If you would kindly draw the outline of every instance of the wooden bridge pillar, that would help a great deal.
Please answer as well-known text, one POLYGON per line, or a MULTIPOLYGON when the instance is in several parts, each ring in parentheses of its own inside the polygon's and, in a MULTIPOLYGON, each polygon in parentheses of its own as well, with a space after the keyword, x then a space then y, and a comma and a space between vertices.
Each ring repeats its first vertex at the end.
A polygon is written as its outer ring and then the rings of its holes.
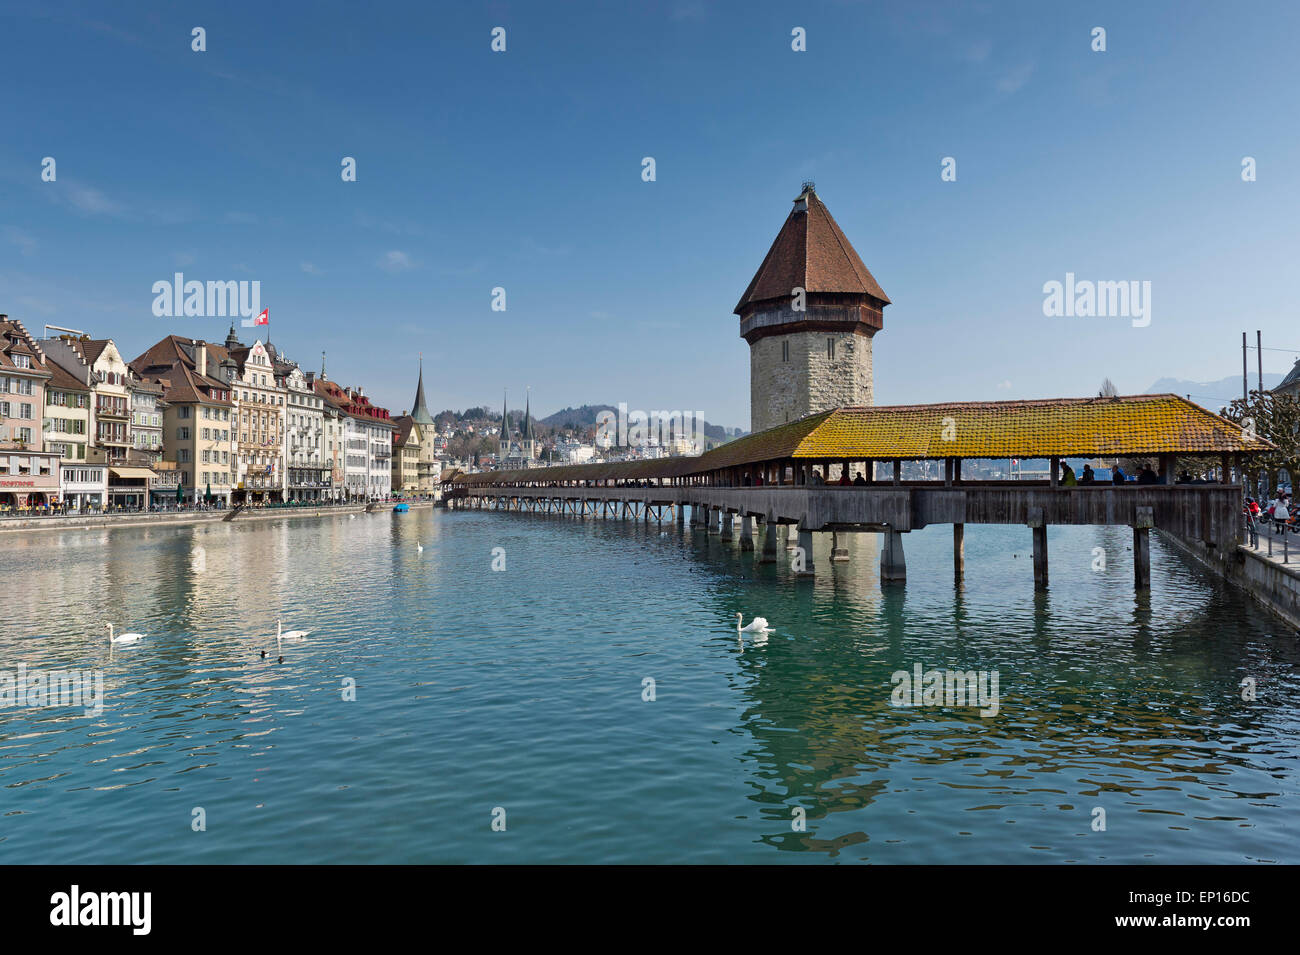
POLYGON ((798 546, 798 537, 799 525, 796 523, 788 524, 786 544, 786 550, 791 551, 798 546))
POLYGON ((734 536, 733 527, 733 516, 730 510, 724 509, 722 513, 721 532, 721 537, 727 540, 732 540, 734 536))
POLYGON ((681 503, 674 504, 674 508, 676 525, 680 528, 684 526, 685 516, 685 505, 681 503))
POLYGON ((847 562, 849 559, 848 548, 843 546, 838 532, 832 532, 832 546, 830 558, 830 562, 847 562))
POLYGON ((1149 507, 1137 507, 1133 530, 1133 541, 1135 590, 1146 590, 1150 589, 1150 566, 1149 531, 1153 524, 1153 509, 1149 507))
POLYGON ((768 512, 765 521, 765 530, 763 546, 759 563, 775 563, 777 558, 778 541, 777 536, 777 526, 773 512, 768 512))
POLYGON ((1043 591, 1048 589, 1048 558, 1046 525, 1042 508, 1030 508, 1028 523, 1032 529, 1034 582, 1035 590, 1043 591))
POLYGON ((802 552, 803 563, 802 568, 796 572, 797 576, 810 578, 815 575, 815 569, 813 557, 813 536, 811 531, 800 529, 797 536, 797 546, 802 552))
POLYGON ((754 551, 753 530, 753 518, 746 513, 742 518, 740 542, 740 547, 742 551, 754 551))
POLYGON ((708 534, 714 535, 719 533, 719 509, 710 506, 707 511, 708 534))
POLYGON ((964 524, 956 522, 953 526, 954 580, 959 583, 964 579, 964 524))
POLYGON ((906 581, 906 565, 901 533, 891 528, 887 528, 884 532, 884 545, 882 549, 880 560, 880 576, 882 583, 902 581, 906 581))

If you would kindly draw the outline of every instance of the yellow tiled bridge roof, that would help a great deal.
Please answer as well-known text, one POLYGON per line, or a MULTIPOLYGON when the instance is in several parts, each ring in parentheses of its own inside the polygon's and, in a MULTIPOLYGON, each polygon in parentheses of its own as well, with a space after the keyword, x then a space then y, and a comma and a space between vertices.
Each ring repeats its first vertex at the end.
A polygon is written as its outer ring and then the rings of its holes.
POLYGON ((465 475, 458 480, 470 483, 546 482, 576 480, 616 480, 684 476, 746 465, 792 459, 825 460, 981 458, 1134 457, 1163 454, 1195 455, 1255 453, 1274 449, 1270 442, 1247 433, 1239 426, 1177 395, 1151 395, 845 408, 823 412, 730 442, 697 458, 679 458, 465 475))
POLYGON ((835 409, 729 443, 700 458, 710 469, 779 458, 818 459, 910 459, 1040 457, 1067 456, 1092 457, 1259 452, 1273 448, 1268 441, 1244 434, 1241 427, 1183 398, 1170 394, 1120 397, 955 403, 835 409))

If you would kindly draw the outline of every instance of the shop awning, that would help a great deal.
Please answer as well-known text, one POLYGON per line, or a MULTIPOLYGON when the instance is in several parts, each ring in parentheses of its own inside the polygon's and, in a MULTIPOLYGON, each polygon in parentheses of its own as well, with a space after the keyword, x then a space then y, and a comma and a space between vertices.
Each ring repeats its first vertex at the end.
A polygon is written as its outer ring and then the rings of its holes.
POLYGON ((154 477, 154 472, 147 468, 119 467, 114 467, 109 469, 112 476, 122 479, 149 479, 154 477))

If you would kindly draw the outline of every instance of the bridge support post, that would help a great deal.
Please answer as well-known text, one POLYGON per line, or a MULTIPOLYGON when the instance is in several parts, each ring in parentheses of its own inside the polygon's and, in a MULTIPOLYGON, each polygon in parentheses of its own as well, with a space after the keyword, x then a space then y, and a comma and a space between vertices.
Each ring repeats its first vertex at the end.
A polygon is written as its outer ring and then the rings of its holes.
POLYGON ((674 505, 675 513, 675 520, 678 528, 684 527, 685 513, 685 505, 680 502, 674 505))
POLYGON ((1137 507, 1133 530, 1134 575, 1135 589, 1147 591, 1150 587, 1150 564, 1149 531, 1153 524, 1153 509, 1149 507, 1137 507))
POLYGON ((719 533, 719 508, 709 507, 707 511, 708 534, 715 535, 719 533))
POLYGON ((1048 589, 1048 559, 1046 526, 1042 508, 1030 508, 1028 523, 1032 529, 1034 584, 1035 590, 1044 591, 1048 589))
POLYGON ((883 535, 884 539, 880 560, 880 577, 882 583, 906 581, 906 565, 902 538, 902 534, 891 527, 885 530, 883 535))
POLYGON ((953 530, 954 579, 958 583, 962 582, 964 578, 964 523, 954 523, 953 530))
POLYGON ((799 526, 797 523, 789 524, 787 529, 786 550, 791 551, 795 549, 798 545, 798 536, 799 526))
POLYGON ((847 562, 849 559, 848 549, 843 544, 839 536, 839 532, 832 532, 832 546, 830 560, 832 563, 839 562, 847 562))
POLYGON ((723 510, 722 517, 721 535, 724 540, 732 540, 734 536, 733 523, 733 514, 728 510, 723 510))
POLYGON ((813 557, 813 537, 812 532, 801 528, 797 535, 797 544, 796 557, 802 557, 802 567, 796 571, 797 576, 812 578, 815 574, 815 569, 813 557))
POLYGON ((760 563, 769 564, 776 562, 778 549, 777 526, 773 512, 768 512, 765 521, 765 531, 760 563))
POLYGON ((740 547, 742 551, 754 551, 753 530, 753 518, 746 513, 742 518, 740 542, 740 547))

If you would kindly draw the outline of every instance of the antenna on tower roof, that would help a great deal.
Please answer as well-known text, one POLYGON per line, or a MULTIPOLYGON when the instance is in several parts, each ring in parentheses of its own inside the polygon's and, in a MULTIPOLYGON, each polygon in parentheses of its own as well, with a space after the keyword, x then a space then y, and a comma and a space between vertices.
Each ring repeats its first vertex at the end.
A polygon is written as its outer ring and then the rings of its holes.
POLYGON ((802 192, 806 193, 811 192, 815 192, 815 181, 811 180, 804 180, 802 183, 802 192))

